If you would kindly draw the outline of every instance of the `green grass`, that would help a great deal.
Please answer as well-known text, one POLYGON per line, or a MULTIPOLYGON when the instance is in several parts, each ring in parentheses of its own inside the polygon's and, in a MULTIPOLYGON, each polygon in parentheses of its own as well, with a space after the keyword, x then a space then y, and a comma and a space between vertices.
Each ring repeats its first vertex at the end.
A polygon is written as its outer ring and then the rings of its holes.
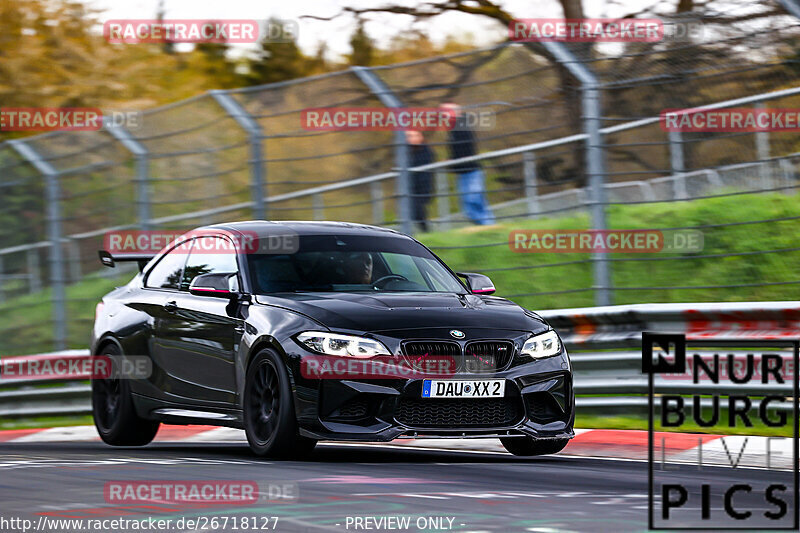
MULTIPOLYGON (((704 251, 691 254, 608 254, 613 274, 615 303, 741 301, 799 299, 800 284, 768 285, 774 283, 800 280, 796 267, 800 262, 800 251, 724 257, 697 258, 701 255, 784 249, 797 247, 796 235, 800 232, 800 220, 701 229, 704 235, 704 251), (758 284, 750 287, 684 289, 671 287, 699 286, 758 284), (638 287, 668 287, 664 289, 642 289, 638 287)), ((452 267, 460 271, 482 271, 492 278, 501 296, 507 296, 532 309, 594 306, 592 271, 589 254, 565 253, 514 253, 507 244, 509 231, 513 229, 584 229, 589 227, 589 216, 571 216, 562 218, 515 221, 484 229, 473 228, 423 235, 420 240, 428 245, 452 267), (529 293, 546 293, 556 291, 577 291, 568 293, 531 296, 514 296, 529 293), (497 246, 454 249, 440 247, 493 244, 497 246), (547 266, 572 261, 580 262, 558 266, 547 266)), ((797 216, 797 197, 779 194, 764 194, 727 197, 676 203, 612 206, 608 211, 608 226, 619 229, 651 229, 722 224, 797 216)))
MULTIPOLYGON (((656 431, 688 433, 697 433, 731 435, 779 436, 784 437, 790 437, 793 433, 793 419, 788 412, 787 425, 783 427, 771 427, 764 424, 756 417, 751 417, 752 427, 746 427, 742 425, 732 428, 722 425, 711 427, 702 427, 696 424, 689 416, 680 427, 662 427, 657 416, 654 421, 656 431)), ((626 415, 601 416, 590 414, 582 414, 579 409, 576 415, 575 428, 598 429, 643 430, 648 430, 648 420, 646 416, 626 415)), ((727 412, 722 409, 720 420, 727 421, 727 412)))
MULTIPOLYGON (((35 294, 26 294, 6 301, 0 307, 0 356, 40 353, 53 349, 52 310, 51 300, 52 292, 49 288, 35 294)), ((82 281, 68 286, 66 290, 67 306, 67 323, 68 348, 77 349, 86 348, 89 342, 95 307, 104 294, 129 281, 134 274, 127 274, 113 278, 105 278, 97 275, 89 276, 82 281)))
POLYGON ((69 416, 28 418, 8 419, 0 421, 0 430, 26 429, 88 425, 93 425, 92 416, 88 416, 67 417, 69 416))

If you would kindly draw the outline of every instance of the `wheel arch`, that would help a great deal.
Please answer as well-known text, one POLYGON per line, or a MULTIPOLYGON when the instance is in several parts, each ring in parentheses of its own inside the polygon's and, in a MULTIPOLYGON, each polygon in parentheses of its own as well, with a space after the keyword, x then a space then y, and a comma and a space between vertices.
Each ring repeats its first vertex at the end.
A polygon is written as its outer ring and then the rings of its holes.
POLYGON ((239 408, 243 409, 244 394, 246 383, 246 376, 252 362, 259 352, 265 349, 274 349, 284 363, 284 367, 287 372, 289 377, 290 389, 294 394, 295 386, 295 378, 288 361, 288 357, 285 351, 277 339, 270 335, 262 335, 252 344, 247 352, 242 368, 243 374, 243 378, 238 385, 239 408))
POLYGON ((121 354, 125 354, 122 345, 119 340, 114 337, 109 333, 104 335, 96 342, 94 350, 91 351, 92 355, 101 355, 102 349, 109 345, 115 345, 119 349, 121 354))
POLYGON ((262 335, 251 345, 248 351, 244 367, 247 370, 255 356, 261 351, 267 348, 275 349, 286 364, 287 355, 280 343, 272 335, 262 335))

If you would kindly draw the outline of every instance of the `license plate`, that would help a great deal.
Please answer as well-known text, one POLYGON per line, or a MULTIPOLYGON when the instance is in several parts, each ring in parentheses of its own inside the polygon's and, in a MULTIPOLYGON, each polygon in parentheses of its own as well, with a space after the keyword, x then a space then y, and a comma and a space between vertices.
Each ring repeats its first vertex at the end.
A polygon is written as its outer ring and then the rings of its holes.
POLYGON ((488 398, 503 397, 505 388, 505 380, 471 380, 467 381, 459 380, 423 380, 422 398, 488 398))

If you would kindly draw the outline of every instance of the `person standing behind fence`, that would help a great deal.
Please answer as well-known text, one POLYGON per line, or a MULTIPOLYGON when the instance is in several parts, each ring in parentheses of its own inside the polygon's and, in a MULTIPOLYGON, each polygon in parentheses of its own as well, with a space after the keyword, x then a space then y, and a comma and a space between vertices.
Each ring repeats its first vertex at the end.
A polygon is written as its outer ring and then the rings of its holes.
MULTIPOLYGON (((485 178, 479 162, 473 161, 455 164, 449 168, 457 174, 457 183, 463 212, 473 223, 483 225, 495 224, 495 219, 486 197, 485 178)), ((468 124, 460 106, 454 103, 448 102, 439 106, 443 111, 455 115, 456 119, 455 126, 450 130, 448 138, 451 159, 455 159, 472 156, 477 153, 475 136, 468 124)))
MULTIPOLYGON (((423 232, 429 232, 429 227, 427 217, 427 206, 430 200, 433 179, 431 171, 414 171, 410 173, 411 179, 411 191, 412 221, 420 226, 423 232)), ((411 157, 411 167, 423 166, 434 162, 433 152, 425 142, 423 135, 420 131, 412 130, 406 130, 406 140, 410 147, 411 157)))

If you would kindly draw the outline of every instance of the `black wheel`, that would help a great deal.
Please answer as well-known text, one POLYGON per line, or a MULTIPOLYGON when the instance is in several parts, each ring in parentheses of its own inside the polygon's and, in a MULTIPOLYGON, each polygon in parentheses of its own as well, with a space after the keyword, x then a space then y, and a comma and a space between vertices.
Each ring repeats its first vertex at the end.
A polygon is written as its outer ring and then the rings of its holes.
MULTIPOLYGON (((156 435, 160 425, 158 421, 147 420, 139 417, 136 413, 131 394, 129 382, 125 379, 113 378, 109 379, 92 379, 92 407, 94 423, 102 440, 108 444, 116 446, 141 446, 150 443, 156 435)), ((102 351, 102 355, 110 356, 121 355, 120 350, 114 345, 108 345, 102 351)))
POLYGON ((288 374, 279 356, 273 350, 267 349, 257 354, 248 368, 244 394, 244 422, 247 439, 253 452, 260 456, 292 457, 301 457, 311 452, 316 445, 316 441, 299 435, 290 386, 288 374))
POLYGON ((537 440, 530 437, 507 437, 500 439, 506 450, 515 455, 520 456, 530 456, 554 454, 559 452, 565 448, 570 439, 549 439, 537 440))

